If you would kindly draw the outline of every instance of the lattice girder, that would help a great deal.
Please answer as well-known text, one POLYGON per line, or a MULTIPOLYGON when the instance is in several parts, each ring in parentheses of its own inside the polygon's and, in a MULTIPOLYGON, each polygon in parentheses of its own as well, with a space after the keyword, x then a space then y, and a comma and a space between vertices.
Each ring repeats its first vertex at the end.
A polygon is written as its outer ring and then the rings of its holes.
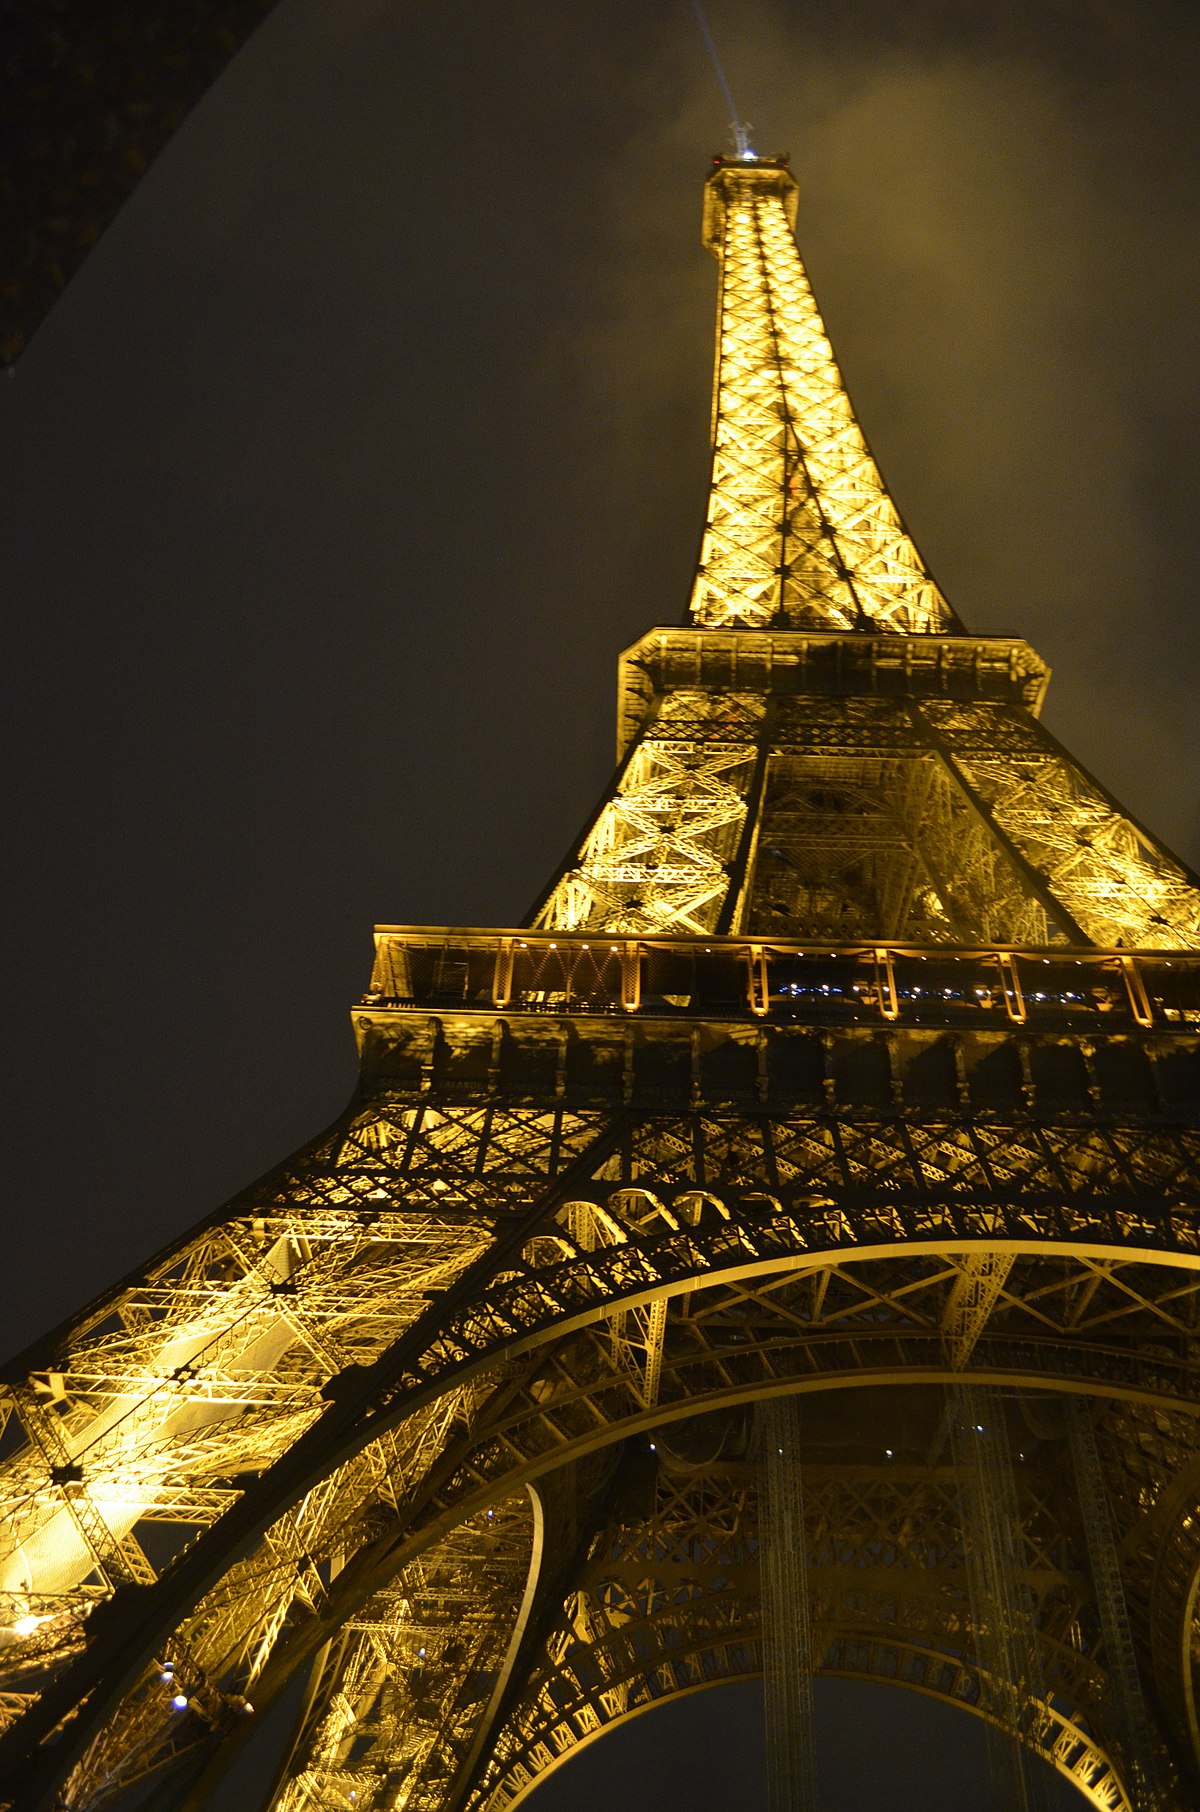
MULTIPOLYGON (((606 1318, 606 1304, 634 1306, 651 1291, 696 1305, 696 1312, 665 1324, 655 1413, 678 1411, 680 1380, 689 1406, 695 1401, 697 1344, 719 1335, 708 1362, 725 1394, 757 1395, 773 1381, 763 1362, 782 1352, 777 1339, 748 1339, 746 1279, 758 1276, 775 1313, 773 1277, 794 1279, 811 1264, 818 1275, 799 1286, 822 1310, 799 1309, 804 1336, 791 1344, 815 1384, 827 1387, 848 1363, 856 1380, 914 1377, 941 1369, 946 1305, 959 1273, 945 1243, 994 1238, 1004 1225, 1000 1210, 936 1200, 907 1208, 899 1195, 884 1210, 864 1204, 838 1208, 833 1190, 853 1193, 859 1171, 921 1187, 907 1131, 885 1159, 884 1127, 843 1122, 835 1139, 819 1120, 748 1122, 742 1117, 652 1118, 638 1128, 616 1168, 638 1177, 636 1187, 619 1174, 587 1190, 609 1238, 579 1246, 577 1196, 566 1199, 552 1227, 509 1256, 490 1293, 473 1296, 456 1327, 443 1316, 424 1358, 397 1376, 393 1387, 434 1403, 489 1352, 508 1355, 581 1319, 595 1325, 606 1318), (775 1197, 720 1188, 719 1177, 758 1179, 767 1168, 763 1138, 769 1124, 774 1175, 797 1177, 775 1197), (722 1335, 701 1307, 726 1277, 735 1292, 734 1332, 722 1335), (649 1188, 647 1165, 660 1173, 649 1188)), ((1118 1204, 1127 1187, 1108 1140, 1060 1143, 1053 1161, 1044 1134, 1034 1143, 1031 1200, 1022 1204, 1014 1140, 995 1136, 1005 1155, 1012 1234, 1029 1246, 1034 1276, 1023 1275, 999 1308, 994 1328, 976 1350, 976 1363, 1024 1379, 1031 1375, 1163 1398, 1172 1368, 1159 1353, 1148 1367, 1140 1357, 1150 1327, 1174 1341, 1184 1367, 1175 1401, 1188 1401, 1194 1360, 1186 1357, 1196 1319, 1191 1275, 1158 1265, 1170 1240, 1166 1220, 1154 1230, 1156 1249, 1131 1252, 1124 1237, 1134 1226, 1118 1204), (1114 1242, 1101 1289, 1087 1261, 1063 1273, 1061 1203, 1047 1204, 1045 1181, 1069 1178, 1081 1163, 1092 1211, 1075 1222, 1075 1236, 1114 1242), (1106 1166, 1117 1195, 1113 1210, 1103 1208, 1106 1166), (1088 1317, 1077 1311, 1082 1289, 1090 1291, 1088 1317), (1122 1339, 1113 1342, 1113 1322, 1130 1324, 1122 1339)), ((246 1561, 199 1613, 180 1648, 222 1679, 225 1704, 245 1694, 251 1668, 314 1589, 292 1555, 352 1548, 369 1535, 380 1499, 368 1468, 355 1487, 354 1468, 331 1474, 328 1456, 317 1465, 336 1482, 327 1499, 333 1521, 322 1539, 312 1499, 306 1499, 308 1523, 289 1544, 276 1533, 259 1560, 246 1561), (245 1626, 249 1584, 258 1615, 245 1626)), ((561 1406, 543 1394, 532 1396, 531 1432, 543 1443, 561 1406)), ((635 1415, 648 1414, 643 1382, 617 1367, 635 1415)), ((422 1477, 429 1458, 385 1467, 387 1475, 422 1477)), ((509 1425, 501 1447, 510 1460, 521 1449, 517 1429, 509 1425)), ((1173 1188, 1180 1180, 1180 1156, 1171 1150, 1165 1171, 1173 1188)), ((371 1416, 397 1414, 398 1397, 390 1408, 377 1399, 371 1416)), ((944 1172, 948 1128, 938 1140, 944 1172)), ((439 1109, 434 1128, 440 1136, 448 1117, 439 1109)), ((1176 1212, 1176 1236, 1191 1242, 1176 1212)))
POLYGON ((899 520, 855 418, 791 234, 789 214, 795 183, 781 166, 723 168, 710 179, 708 242, 721 260, 721 285, 713 422, 713 466, 708 514, 691 608, 693 621, 710 627, 787 625, 829 629, 860 627, 903 634, 936 633, 951 626, 954 618, 899 520))
MULTIPOLYGON (((813 692, 702 692, 683 686, 655 694, 605 803, 534 916, 536 928, 574 934, 702 937, 728 931, 835 942, 860 937, 941 944, 987 943, 1179 950, 1200 950, 1200 887, 1195 876, 1130 818, 1058 746, 1025 706, 1002 701, 980 703, 923 694, 929 678, 918 669, 907 701, 870 695, 879 668, 868 666, 844 681, 846 696, 829 698, 823 669, 812 676, 813 692)), ((759 671, 765 685, 794 688, 804 677, 785 667, 759 671)), ((725 648, 730 675, 755 665, 725 648)))
MULTIPOLYGON (((651 1478, 646 1476, 647 1457, 625 1462, 641 1476, 596 1532, 590 1555, 542 1648, 466 1804, 491 1810, 517 1804, 540 1779, 606 1730, 669 1697, 761 1672, 756 1467, 730 1458, 695 1461, 659 1441, 651 1478)), ((817 1670, 909 1686, 1012 1727, 996 1684, 979 1668, 968 1600, 953 1469, 907 1464, 896 1454, 883 1465, 823 1460, 806 1460, 805 1487, 817 1670)), ((1035 1594, 1041 1647, 1053 1699, 1036 1709, 1025 1738, 1076 1784, 1092 1806, 1125 1809, 1131 1805, 1104 1741, 1105 1674, 1090 1629, 1090 1592, 1071 1528, 1056 1524, 1045 1489, 1031 1466, 1021 1465, 1023 1574, 1035 1594)))
POLYGON ((370 1808, 390 1805, 402 1784, 407 1808, 441 1805, 469 1754, 473 1732, 489 1698, 503 1688, 505 1657, 520 1634, 526 1599, 537 1579, 542 1555, 541 1509, 536 1499, 523 1492, 458 1527, 404 1570, 343 1625, 336 1646, 322 1656, 323 1679, 315 1684, 276 1804, 280 1812, 295 1812, 314 1803, 370 1808))
MULTIPOLYGON (((438 1336, 408 1384, 441 1399, 455 1372, 614 1307, 610 1345, 639 1389, 639 1409, 674 1389, 673 1327, 633 1324, 646 1303, 711 1289, 723 1278, 813 1273, 827 1326, 808 1330, 807 1351, 826 1381, 850 1369, 880 1379, 942 1360, 944 1308, 915 1316, 923 1249, 945 1293, 958 1273, 954 1250, 1005 1236, 1032 1250, 1064 1242, 1095 1249, 1074 1282, 1050 1266, 1020 1271, 1021 1314, 1034 1313, 1016 1368, 1178 1402, 1191 1390, 1192 1264, 1197 1231, 1180 1204, 1196 1197, 1197 1137, 1186 1124, 1131 1127, 1084 1091, 1091 1113, 1061 1123, 1027 1118, 1038 1091, 1020 1083, 1018 1116, 962 1115, 962 1103, 940 1114, 897 1111, 899 1068, 884 1071, 883 1110, 853 1103, 857 1085, 836 1062, 816 1079, 821 1107, 762 1112, 728 1107, 621 1118, 627 1108, 496 1100, 494 1066, 469 1085, 481 1099, 392 1101, 360 1107, 316 1159, 269 1179, 216 1236, 207 1229, 51 1358, 37 1377, 63 1428, 101 1426, 83 1478, 54 1480, 31 1452, 10 1462, 14 1503, 61 1505, 84 1489, 103 1499, 107 1404, 153 1403, 150 1422, 116 1419, 124 1446, 107 1459, 141 1528, 169 1518, 187 1535, 208 1525, 217 1553, 275 1440, 293 1451, 331 1415, 325 1389, 415 1328, 423 1297, 405 1298, 409 1277, 438 1301, 464 1266, 490 1266, 487 1290, 470 1298, 456 1327, 437 1307, 438 1336), (189 1413, 172 1428, 143 1355, 156 1353, 171 1267, 188 1281, 191 1301, 227 1302, 236 1341, 251 1310, 268 1336, 274 1367, 233 1367, 219 1314, 200 1322, 209 1350, 191 1340, 187 1365, 169 1381, 189 1413), (531 1201, 572 1162, 594 1175, 582 1198, 567 1191, 544 1232, 521 1243, 531 1201), (864 1303, 869 1321, 904 1301, 904 1316, 845 1334, 838 1324, 864 1303), (1132 1350, 1148 1324, 1166 1334, 1148 1363, 1132 1350), (364 1284, 377 1293, 379 1320, 364 1313, 364 1284), (607 1230, 582 1239, 572 1214, 607 1230), (497 1241, 510 1241, 502 1264, 487 1255, 497 1241), (1183 1269, 1158 1272, 1172 1248, 1183 1269), (880 1279, 871 1251, 899 1282, 880 1279), (599 1137, 612 1156, 585 1155, 599 1137)), ((366 1434, 316 1464, 338 1489, 308 1500, 303 1538, 288 1523, 198 1609, 195 1630, 160 1631, 235 1704, 289 1622, 322 1593, 302 1556, 360 1546, 376 1517, 397 1511, 349 1457, 366 1434)), ((82 1571, 71 1596, 24 1594, 15 1611, 36 1624, 20 1653, 37 1671, 77 1650, 96 1591, 82 1571)), ((715 1081, 692 1024, 682 1097, 704 1096, 715 1081)), ((469 1016, 438 1033, 447 1051, 475 1023, 469 1016)), ((633 1065, 633 1096, 663 1089, 633 1065)), ((755 1059, 758 1086, 771 1097, 773 1066, 755 1059)), ((422 1476, 421 1456, 384 1469, 422 1476)), ((713 1024, 713 1052, 735 1028, 713 1024)))

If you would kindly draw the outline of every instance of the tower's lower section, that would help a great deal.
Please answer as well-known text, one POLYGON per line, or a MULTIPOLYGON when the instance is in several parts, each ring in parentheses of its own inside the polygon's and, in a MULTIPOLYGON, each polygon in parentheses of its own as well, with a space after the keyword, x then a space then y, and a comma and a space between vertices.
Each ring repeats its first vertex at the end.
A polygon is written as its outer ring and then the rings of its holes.
POLYGON ((749 1434, 753 1403, 780 1394, 799 1399, 812 1666, 932 1692, 1010 1731, 1106 1807, 1187 1807, 1199 1790, 1194 1648, 1199 1571, 1200 968, 1195 959, 1101 951, 937 950, 422 931, 381 933, 374 988, 359 1013, 363 1090, 339 1125, 37 1351, 11 1386, 6 1498, 3 1779, 10 1806, 105 1806, 139 1784, 160 1811, 203 1803, 226 1759, 299 1670, 311 1678, 278 1804, 499 1809, 595 1735, 652 1702, 760 1668, 759 1480, 749 1434), (991 1477, 1014 1507, 987 1537, 991 1572, 968 1563, 977 1495, 991 1477), (982 1400, 1003 1423, 1003 1446, 973 1453, 954 1417, 982 1400))

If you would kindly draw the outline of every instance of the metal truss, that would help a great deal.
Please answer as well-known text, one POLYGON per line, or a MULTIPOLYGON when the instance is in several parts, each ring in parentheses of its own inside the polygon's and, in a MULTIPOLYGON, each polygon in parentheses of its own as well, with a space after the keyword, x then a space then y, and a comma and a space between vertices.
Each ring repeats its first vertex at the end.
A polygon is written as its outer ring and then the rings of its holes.
POLYGON ((704 934, 715 929, 728 891, 728 874, 746 824, 750 790, 756 766, 761 699, 681 691, 664 698, 651 725, 635 745, 579 853, 534 921, 545 928, 580 932, 704 934))
POLYGON ((871 696, 755 697, 747 692, 701 695, 689 687, 658 697, 594 824, 536 914, 535 925, 548 931, 648 937, 733 932, 839 941, 860 937, 947 944, 988 943, 1200 950, 1200 887, 1187 870, 1105 796, 1101 788, 1056 745, 1024 706, 913 697, 903 706, 871 696))
MULTIPOLYGON (((356 1100, 332 1129, 7 1368, 0 1399, 0 1806, 90 1812, 136 1788, 155 1812, 195 1812, 218 1788, 220 1769, 300 1672, 310 1681, 274 1805, 450 1812, 503 1808, 582 1742, 665 1697, 762 1670, 758 1462, 745 1436, 752 1406, 804 1399, 805 1476, 788 1514, 806 1525, 814 1666, 914 1687, 975 1711, 1068 1773, 1098 1808, 1179 1812, 1200 1793, 1200 961, 1200 885, 1037 724, 1047 669, 1022 641, 965 635, 926 574, 861 439, 789 233, 792 180, 780 162, 719 163, 707 188, 706 237, 723 261, 711 502, 689 625, 650 631, 622 658, 619 765, 609 794, 521 930, 381 927, 370 989, 354 1015, 363 1065, 356 1100), (1004 1453, 971 1457, 953 1412, 984 1403, 1009 1437, 1004 1453)), ((770 1600, 795 1625, 796 1592, 770 1600)))
POLYGON ((415 1803, 440 1805, 467 1757, 482 1708, 506 1684, 505 1661, 521 1633, 527 1581, 537 1576, 541 1540, 540 1501, 522 1493, 471 1518, 403 1570, 342 1627, 336 1642, 322 1652, 303 1723, 275 1804, 281 1812, 298 1812, 312 1804, 372 1807, 393 1804, 397 1790, 421 1784, 415 1803))
POLYGON ((602 935, 695 935, 742 930, 830 939, 870 936, 937 942, 1070 943, 1165 949, 1200 949, 1200 885, 1035 723, 1043 688, 1010 700, 1021 656, 1004 672, 981 637, 969 652, 974 696, 963 690, 965 639, 902 526, 857 425, 791 234, 795 183, 782 164, 720 165, 707 185, 706 240, 721 259, 711 494, 690 616, 704 631, 745 631, 706 652, 659 631, 626 658, 641 671, 622 685, 624 759, 607 800, 532 917, 537 928, 602 935), (874 646, 864 666, 861 644, 894 637, 944 640, 929 698, 930 673, 906 653, 902 672, 880 698, 881 666, 874 646), (834 668, 808 658, 811 631, 834 642, 834 668), (772 661, 751 652, 765 629, 771 631, 772 661), (995 697, 979 698, 987 675, 995 697))
POLYGON ((1020 1516, 1005 1405, 993 1388, 956 1382, 950 1393, 950 1433, 958 1490, 963 1553, 978 1660, 1003 1700, 1002 1722, 989 1727, 989 1760, 994 1804, 1018 1812, 1038 1812, 1045 1804, 1040 1771, 1028 1767, 1029 1746, 1038 1747, 1038 1730, 1047 1698, 1037 1632, 1036 1605, 1022 1568, 1020 1516), (1023 1744, 1004 1739, 1013 1731, 1025 1738, 1023 1744))
POLYGON ((1153 1741, 1115 1542, 1101 1459, 1089 1405, 1076 1399, 1066 1407, 1072 1464, 1109 1681, 1116 1746, 1135 1805, 1151 1809, 1158 1801, 1153 1741))
POLYGON ((922 707, 946 760, 1000 834, 1009 839, 1086 940, 1102 946, 1183 949, 1200 948, 1200 889, 1188 871, 1116 805, 1028 714, 931 701, 922 707))
MULTIPOLYGON (((911 1464, 897 1449, 866 1464, 858 1454, 832 1462, 818 1451, 833 1448, 828 1418, 813 1443, 819 1455, 805 1465, 805 1526, 817 1671, 901 1684, 982 1716, 1007 1742, 1020 1741, 1075 1782, 1089 1805, 1127 1812, 1133 1802, 1106 1748, 1106 1726, 1087 1712, 1104 1692, 1104 1665, 1087 1633, 1090 1603, 1073 1531, 1056 1521, 1044 1473, 1053 1453, 1045 1443, 1040 1463, 1017 1468, 1018 1510, 1012 1535, 1033 1608, 1038 1656, 1050 1693, 1034 1707, 1015 1709, 1004 1683, 984 1666, 961 1531, 958 1481, 952 1467, 911 1464)), ((493 1811, 519 1803, 539 1780, 609 1728, 667 1699, 762 1671, 762 1601, 758 1590, 762 1469, 747 1460, 736 1422, 714 1437, 697 1422, 658 1440, 653 1474, 636 1450, 625 1460, 627 1487, 598 1525, 586 1560, 545 1622, 524 1690, 511 1695, 504 1722, 464 1804, 493 1811)))
POLYGON ((399 1795, 405 1806, 428 1808, 461 1803, 483 1760, 485 1743, 502 1715, 544 1607, 561 1589, 579 1549, 581 1522, 588 1541, 613 1468, 606 1455, 598 1463, 568 1466, 523 1492, 485 1509, 424 1550, 346 1622, 318 1659, 299 1730, 274 1804, 288 1812, 311 1805, 391 1806, 399 1795))
MULTIPOLYGON (((543 1117, 472 1107, 387 1113, 342 1142, 351 1201, 378 1204, 378 1176, 403 1189, 403 1172, 361 1169, 363 1149, 389 1149, 388 1127, 403 1130, 408 1174, 437 1201, 487 1184, 487 1161, 508 1136, 545 1167, 556 1144, 565 1189, 551 1183, 538 1216, 511 1215, 521 1240, 449 1310, 453 1287, 371 1364, 352 1360, 311 1390, 309 1426, 288 1421, 288 1449, 260 1476, 207 1477, 229 1506, 204 1529, 196 1519, 156 1588, 164 1613, 141 1679, 115 1720, 104 1718, 104 1630, 30 1710, 48 1716, 89 1677, 98 1725, 69 1793, 86 1805, 101 1783, 186 1761, 283 1681, 271 1658, 291 1669, 330 1638, 329 1609, 409 1563, 402 1530, 413 1525, 413 1555, 547 1471, 659 1419, 768 1394, 787 1380, 817 1391, 946 1376, 944 1355, 961 1322, 962 1248, 1000 1238, 1022 1247, 975 1335, 973 1369, 996 1382, 1075 1387, 1188 1412, 1192 1409, 1200 1278, 1189 1266, 1200 1231, 1200 1213, 1129 1211, 1117 1139, 1031 1137, 1014 1127, 939 1131, 915 1166, 914 1126, 718 1115, 654 1116, 602 1131, 565 1111, 543 1117), (186 1612, 205 1547, 220 1557, 252 1504, 263 1534, 186 1612), (1003 1204, 975 1197, 987 1145, 1004 1156, 1003 1204), (893 1196, 887 1208, 855 1200, 853 1177, 869 1174, 893 1196), (942 1177, 957 1151, 961 1200, 947 1198, 928 1166, 936 1152, 942 1177), (652 1299, 664 1305, 632 1338, 629 1317, 652 1299), (558 1343, 573 1324, 584 1344, 565 1358, 558 1343), (523 1349, 534 1371, 523 1380, 508 1370, 523 1349), (538 1368, 541 1349, 557 1354, 548 1372, 538 1368), (1062 1184, 1081 1165, 1073 1200, 1062 1184)), ((11 1689, 32 1689, 90 1633, 78 1598, 41 1586, 11 1689)), ((120 1476, 102 1415, 96 1457, 81 1443, 81 1479, 59 1482, 47 1468, 25 1487, 31 1503, 61 1503, 71 1483, 103 1511, 120 1476)), ((1171 1196, 1190 1189, 1185 1151, 1161 1140, 1160 1170, 1171 1196)), ((247 1205, 246 1222, 270 1252, 280 1236, 262 1201, 247 1205)), ((291 1311, 307 1328, 306 1266, 294 1265, 291 1311)), ((64 1357, 62 1413, 83 1418, 64 1357)), ((169 1453, 160 1420, 145 1438, 149 1453, 169 1453)), ((199 1401, 212 1401, 211 1383, 193 1355, 199 1401)), ((328 1280, 313 1260, 314 1304, 324 1301, 328 1280)), ((1144 1189, 1153 1156, 1143 1137, 1137 1155, 1144 1189)), ((78 1377, 90 1384, 97 1368, 80 1353, 78 1377)))
POLYGON ((954 620, 899 520, 855 418, 791 233, 796 183, 779 164, 724 167, 709 182, 706 239, 721 259, 721 293, 713 431, 713 469, 708 518, 691 609, 694 621, 709 626, 863 628, 906 634, 944 631, 954 620))
POLYGON ((768 1812, 816 1812, 818 1803, 816 1747, 812 1684, 814 1662, 807 1529, 805 1516, 799 1406, 796 1397, 770 1398, 757 1406, 760 1593, 766 1730, 768 1812))

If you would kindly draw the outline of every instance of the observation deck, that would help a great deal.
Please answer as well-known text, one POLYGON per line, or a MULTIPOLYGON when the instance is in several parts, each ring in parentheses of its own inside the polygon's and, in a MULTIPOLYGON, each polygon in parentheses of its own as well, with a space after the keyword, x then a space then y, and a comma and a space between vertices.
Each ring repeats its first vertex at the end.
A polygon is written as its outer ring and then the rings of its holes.
POLYGON ((928 946, 887 943, 820 944, 742 938, 621 938, 441 927, 381 927, 371 988, 353 1012, 366 1089, 482 1097, 771 1102, 882 1109, 948 1110, 1176 1116, 1200 1094, 1200 957, 1193 953, 1130 953, 1122 950, 928 946))

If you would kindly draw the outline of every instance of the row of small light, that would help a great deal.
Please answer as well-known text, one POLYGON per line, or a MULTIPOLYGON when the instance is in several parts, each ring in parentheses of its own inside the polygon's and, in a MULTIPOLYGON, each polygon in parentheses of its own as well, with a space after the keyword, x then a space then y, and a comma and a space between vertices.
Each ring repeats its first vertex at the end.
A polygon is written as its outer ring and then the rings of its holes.
MULTIPOLYGON (((192 1702, 189 1696, 179 1682, 174 1662, 167 1660, 161 1664, 159 1678, 166 1685, 176 1687, 170 1701, 173 1709, 178 1712, 186 1711, 192 1702)), ((253 1714, 254 1705, 247 1699, 241 1699, 239 1709, 245 1714, 253 1714)))

